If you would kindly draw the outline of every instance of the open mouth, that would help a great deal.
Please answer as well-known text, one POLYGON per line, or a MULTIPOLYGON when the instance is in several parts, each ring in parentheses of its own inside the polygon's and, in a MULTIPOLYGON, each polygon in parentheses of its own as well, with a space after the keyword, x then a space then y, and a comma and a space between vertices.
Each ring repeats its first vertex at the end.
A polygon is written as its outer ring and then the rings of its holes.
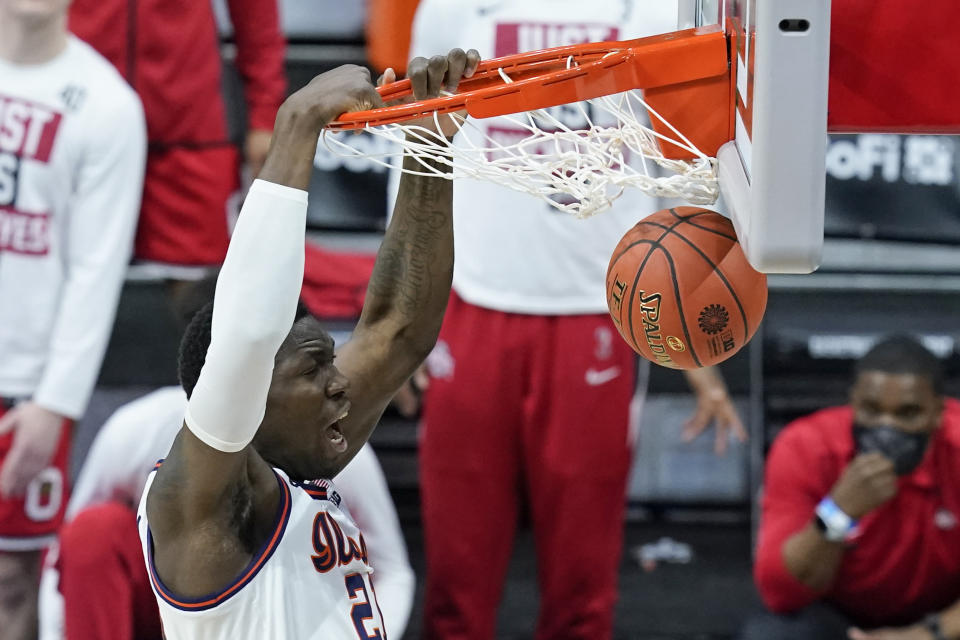
POLYGON ((327 429, 327 435, 335 451, 342 453, 346 451, 348 444, 347 440, 340 426, 340 422, 348 416, 350 407, 348 403, 337 418, 327 429))

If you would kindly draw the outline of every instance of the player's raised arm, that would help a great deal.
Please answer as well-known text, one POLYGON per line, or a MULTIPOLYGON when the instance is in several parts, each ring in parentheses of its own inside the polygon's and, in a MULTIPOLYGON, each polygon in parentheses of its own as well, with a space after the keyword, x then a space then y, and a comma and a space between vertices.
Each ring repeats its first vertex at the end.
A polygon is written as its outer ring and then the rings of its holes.
MULTIPOLYGON (((378 254, 360 319, 351 340, 337 354, 337 366, 349 380, 352 408, 348 417, 340 423, 349 445, 342 464, 346 464, 367 439, 389 400, 429 353, 436 341, 450 292, 453 264, 452 182, 444 178, 405 174, 401 180, 393 216, 378 254)), ((478 52, 455 49, 446 56, 414 59, 407 69, 417 99, 438 96, 441 90, 454 90, 462 78, 472 75, 480 59, 478 52)), ((404 165, 411 169, 422 169, 418 162, 427 162, 446 174, 451 167, 438 162, 404 157, 404 165)), ((443 137, 451 137, 458 129, 444 127, 443 137)), ((432 129, 433 120, 427 119, 419 124, 432 129)), ((438 136, 438 144, 448 144, 438 136)), ((441 115, 441 125, 447 120, 441 115)))
MULTIPOLYGON (((303 277, 306 194, 319 132, 328 122, 343 112, 381 105, 367 69, 346 65, 315 78, 308 86, 291 96, 278 112, 273 143, 263 169, 244 203, 217 285, 205 359, 194 385, 184 380, 190 399, 183 429, 153 484, 147 503, 147 514, 158 551, 173 549, 214 584, 220 584, 222 575, 230 576, 244 561, 243 554, 222 554, 223 561, 213 558, 210 566, 200 567, 188 550, 206 548, 195 532, 208 530, 213 538, 234 536, 229 527, 239 498, 251 496, 250 486, 255 480, 249 447, 263 419, 277 352, 292 327, 303 277)), ((179 562, 160 562, 185 594, 204 589, 204 580, 180 579, 195 572, 179 569, 179 562)), ((272 493, 273 504, 254 504, 254 508, 272 509, 279 495, 272 493)))

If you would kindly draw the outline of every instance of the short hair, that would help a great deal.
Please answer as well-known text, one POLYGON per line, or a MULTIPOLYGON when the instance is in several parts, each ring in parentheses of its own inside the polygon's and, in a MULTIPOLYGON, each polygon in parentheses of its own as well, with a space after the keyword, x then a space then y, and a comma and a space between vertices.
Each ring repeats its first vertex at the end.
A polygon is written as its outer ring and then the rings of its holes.
POLYGON ((919 341, 913 337, 905 334, 898 334, 883 338, 873 345, 869 351, 857 361, 854 371, 857 377, 868 371, 877 371, 894 374, 913 374, 929 380, 936 395, 942 395, 944 390, 944 376, 942 362, 919 341))
MULTIPOLYGON (((190 398, 199 378, 211 340, 211 331, 214 303, 211 301, 206 304, 193 316, 185 331, 179 347, 178 368, 178 375, 180 383, 186 393, 187 397, 190 398)), ((297 307, 294 323, 311 313, 301 300, 297 307)))

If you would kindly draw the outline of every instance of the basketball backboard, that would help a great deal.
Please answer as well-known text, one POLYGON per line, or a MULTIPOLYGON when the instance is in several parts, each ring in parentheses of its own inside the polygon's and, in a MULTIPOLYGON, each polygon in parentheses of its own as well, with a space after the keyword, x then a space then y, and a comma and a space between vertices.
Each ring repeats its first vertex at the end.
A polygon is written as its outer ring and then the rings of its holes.
MULTIPOLYGON (((823 242, 827 131, 960 133, 960 46, 960 40, 941 22, 956 0, 929 0, 919 12, 913 0, 677 0, 668 10, 679 11, 679 31, 631 40, 570 44, 485 60, 476 74, 460 84, 457 94, 343 115, 329 129, 363 128, 389 139, 391 148, 445 160, 409 135, 407 122, 427 114, 469 113, 461 126, 470 128, 472 120, 516 115, 519 129, 531 134, 508 144, 489 136, 459 153, 452 176, 489 180, 538 196, 556 208, 584 217, 603 210, 626 188, 697 202, 714 202, 718 183, 744 249, 754 268, 769 273, 806 273, 818 268, 823 242), (570 130, 550 119, 549 108, 586 102, 612 116, 611 125, 570 130), (636 115, 650 113, 649 128, 636 115), (653 162, 665 175, 646 171, 653 162)), ((409 80, 380 88, 392 101, 412 93, 409 80)), ((914 164, 928 163, 930 158, 916 158, 914 164)))
POLYGON ((728 34, 731 48, 733 117, 734 140, 723 146, 717 154, 721 191, 748 258, 757 269, 770 273, 806 273, 818 268, 822 248, 823 232, 830 37, 830 0, 686 0, 680 4, 680 28, 720 23, 728 34))

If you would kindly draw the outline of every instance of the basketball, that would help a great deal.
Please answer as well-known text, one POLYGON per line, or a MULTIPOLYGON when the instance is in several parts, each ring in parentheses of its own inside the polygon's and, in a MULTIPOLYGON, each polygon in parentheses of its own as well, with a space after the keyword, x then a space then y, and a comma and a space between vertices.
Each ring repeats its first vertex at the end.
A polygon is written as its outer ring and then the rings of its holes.
POLYGON ((638 354, 662 366, 678 369, 689 369, 714 365, 734 355, 751 339, 764 315, 767 299, 766 276, 752 268, 745 256, 730 220, 713 211, 694 207, 677 207, 660 211, 641 221, 624 235, 611 257, 606 278, 607 301, 610 314, 622 337, 638 354))

